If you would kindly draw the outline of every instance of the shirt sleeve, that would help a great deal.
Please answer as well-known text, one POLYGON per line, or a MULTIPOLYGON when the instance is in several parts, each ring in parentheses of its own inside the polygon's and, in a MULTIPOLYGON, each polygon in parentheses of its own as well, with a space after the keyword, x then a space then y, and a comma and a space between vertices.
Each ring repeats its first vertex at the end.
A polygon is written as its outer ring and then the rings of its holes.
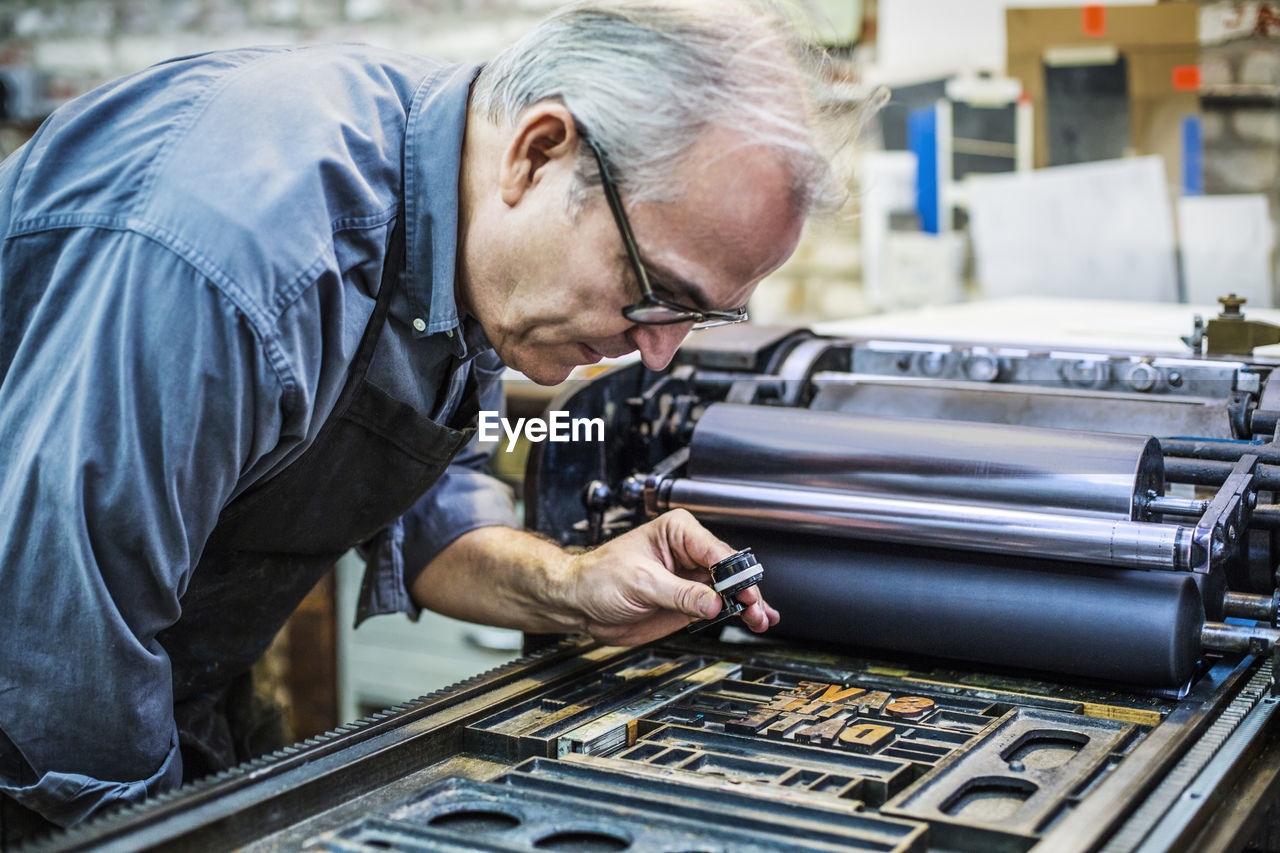
MULTIPOLYGON (((367 569, 357 608, 356 625, 370 616, 388 612, 403 612, 416 620, 422 610, 412 600, 408 591, 424 568, 453 541, 469 531, 488 526, 519 528, 511 489, 488 472, 492 448, 482 446, 474 435, 441 477, 409 511, 363 551, 367 569)), ((505 407, 501 379, 504 366, 492 350, 487 350, 469 363, 477 378, 480 410, 503 411, 505 407)))
POLYGON ((9 358, 0 394, 0 601, 0 726, 30 771, 24 779, 0 778, 0 790, 64 826, 79 821, 112 801, 135 801, 178 784, 181 778, 169 661, 155 635, 178 619, 182 594, 216 518, 246 467, 273 439, 270 424, 281 408, 281 384, 243 310, 174 252, 137 233, 107 228, 52 228, 7 239, 0 257, 0 304, 22 312, 4 317, 0 369, 9 358))

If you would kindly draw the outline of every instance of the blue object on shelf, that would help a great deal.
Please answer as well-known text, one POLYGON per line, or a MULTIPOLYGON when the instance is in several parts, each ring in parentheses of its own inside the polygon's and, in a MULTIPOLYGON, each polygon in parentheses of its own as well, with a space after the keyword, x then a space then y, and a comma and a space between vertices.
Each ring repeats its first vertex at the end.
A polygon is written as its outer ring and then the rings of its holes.
POLYGON ((1183 174, 1182 189, 1184 196, 1199 196, 1204 194, 1203 171, 1203 143, 1201 119, 1197 114, 1183 117, 1182 126, 1182 170, 1183 174))
POLYGON ((917 155, 916 204, 922 232, 939 234, 939 196, 937 160, 938 153, 937 136, 937 112, 934 106, 911 111, 908 115, 907 126, 907 137, 908 149, 917 155))

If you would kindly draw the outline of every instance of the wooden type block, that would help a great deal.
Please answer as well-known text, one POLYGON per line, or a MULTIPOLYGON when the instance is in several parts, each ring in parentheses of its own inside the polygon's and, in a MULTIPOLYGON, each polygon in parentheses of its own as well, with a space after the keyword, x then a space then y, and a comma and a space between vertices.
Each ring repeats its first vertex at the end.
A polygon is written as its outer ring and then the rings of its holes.
POLYGON ((725 731, 730 734, 747 735, 755 735, 763 728, 779 717, 781 712, 763 706, 745 717, 738 720, 725 721, 725 731))
POLYGON ((828 683, 824 682, 800 681, 797 686, 792 692, 808 697, 812 697, 821 692, 826 690, 832 686, 828 683))
POLYGON ((847 686, 828 685, 827 689, 822 694, 819 698, 824 702, 833 703, 844 703, 849 699, 861 696, 867 692, 864 688, 847 686))
POLYGON ((838 744, 841 748, 860 753, 870 753, 887 745, 895 739, 895 731, 892 727, 880 724, 868 723, 853 723, 840 732, 838 738, 838 744))
POLYGON ((935 709, 935 702, 927 697, 911 696, 897 698, 889 702, 884 709, 886 715, 897 717, 917 717, 935 709))
POLYGON ((811 715, 803 715, 795 713, 785 713, 759 733, 768 738, 776 739, 794 740, 798 729, 806 727, 816 722, 817 718, 811 715))
POLYGON ((834 746, 838 736, 848 723, 848 717, 840 717, 821 721, 797 731, 795 740, 799 743, 827 747, 834 746))
POLYGON ((770 703, 770 707, 776 710, 784 712, 790 712, 797 711, 809 703, 806 697, 796 697, 792 695, 784 694, 770 703))
POLYGON ((858 708, 860 714, 868 714, 881 711, 892 698, 888 692, 882 691, 872 691, 856 698, 854 701, 847 703, 848 705, 858 708))

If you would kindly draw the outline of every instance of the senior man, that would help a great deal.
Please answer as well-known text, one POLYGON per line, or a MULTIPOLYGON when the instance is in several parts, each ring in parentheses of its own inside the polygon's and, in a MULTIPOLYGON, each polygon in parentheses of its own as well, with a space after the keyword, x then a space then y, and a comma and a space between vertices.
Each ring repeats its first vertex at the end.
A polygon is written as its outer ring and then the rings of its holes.
MULTIPOLYGON (((704 568, 732 551, 683 512, 672 513, 576 557, 517 528, 507 495, 481 472, 484 457, 467 444, 478 408, 497 409, 503 363, 546 385, 563 380, 575 366, 636 351, 650 369, 661 369, 696 324, 737 321, 755 285, 793 252, 807 214, 832 196, 831 168, 815 142, 805 49, 773 19, 736 3, 618 2, 571 6, 481 69, 360 46, 248 49, 176 59, 104 86, 62 108, 0 168, 0 732, 0 831, 8 841, 45 819, 62 826, 250 757, 237 685, 304 594, 344 550, 360 544, 368 565, 359 614, 432 609, 452 616, 539 632, 584 631, 609 643, 642 643, 719 611, 704 568)), ((753 590, 742 594, 745 624, 762 632, 779 617, 753 590)))

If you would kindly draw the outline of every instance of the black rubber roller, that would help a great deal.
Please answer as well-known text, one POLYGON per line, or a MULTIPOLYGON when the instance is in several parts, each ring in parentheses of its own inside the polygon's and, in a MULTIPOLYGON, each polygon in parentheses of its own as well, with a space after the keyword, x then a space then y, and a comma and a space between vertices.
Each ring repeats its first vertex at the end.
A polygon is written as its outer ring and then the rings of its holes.
POLYGON ((751 541, 762 562, 769 566, 768 599, 781 612, 781 621, 769 634, 1083 676, 1137 685, 1168 687, 1184 684, 1191 675, 1200 653, 1200 634, 1205 618, 1198 587, 1186 573, 1130 571, 1077 572, 1016 565, 1010 560, 990 562, 962 554, 748 530, 718 527, 717 532, 730 540, 751 541))

